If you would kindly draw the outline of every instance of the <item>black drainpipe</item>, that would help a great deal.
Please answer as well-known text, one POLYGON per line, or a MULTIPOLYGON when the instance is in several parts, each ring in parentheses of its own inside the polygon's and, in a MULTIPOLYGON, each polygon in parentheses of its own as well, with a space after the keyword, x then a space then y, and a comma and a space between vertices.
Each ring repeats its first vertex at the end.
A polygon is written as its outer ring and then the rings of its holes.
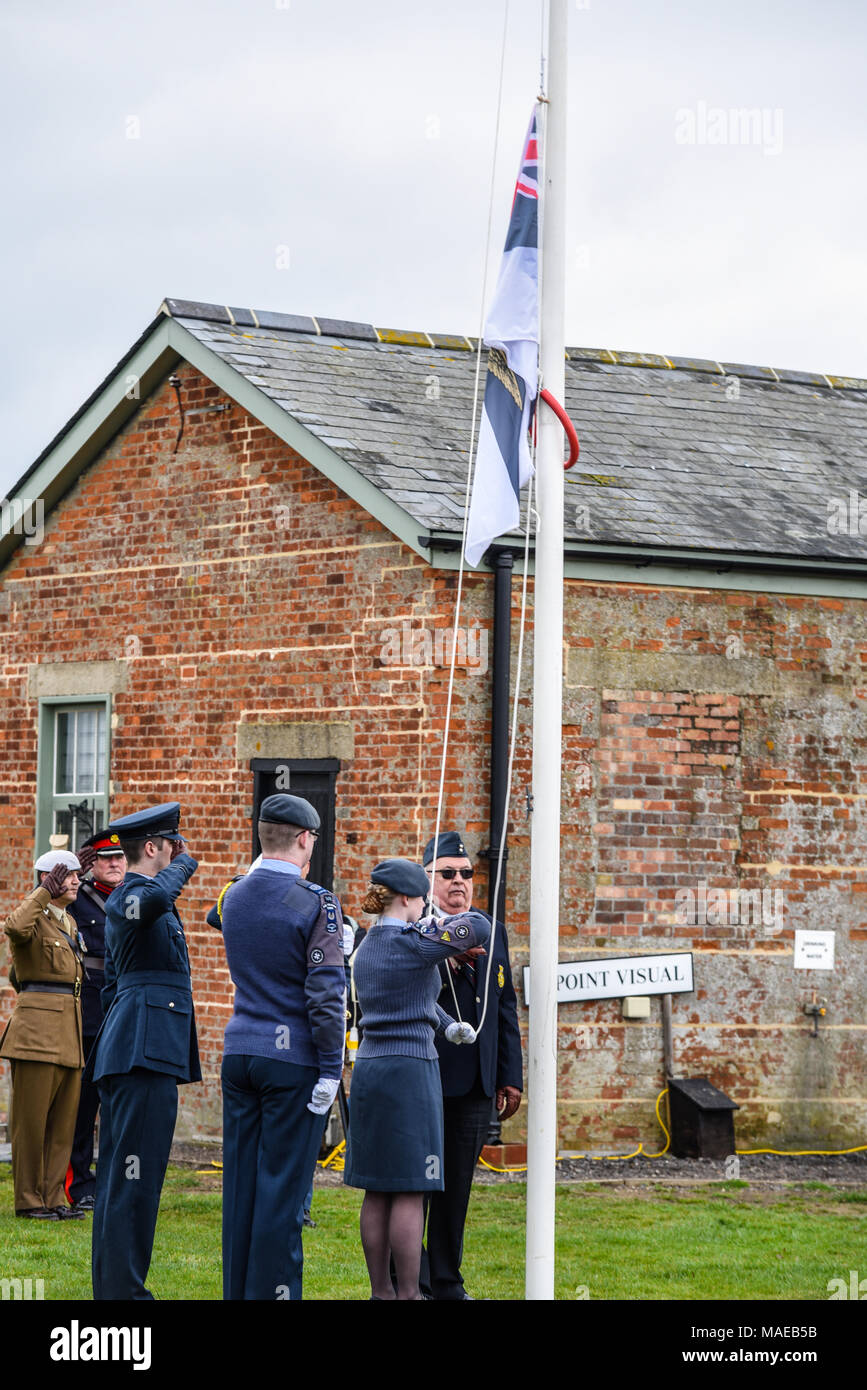
POLYGON ((489 867, 488 913, 497 920, 505 922, 508 850, 507 845, 507 821, 503 816, 507 785, 509 746, 509 713, 511 634, 511 600, 513 557, 511 550, 501 550, 494 555, 494 596, 491 719, 490 842, 486 855, 489 867), (498 901, 494 902, 498 857, 503 843, 503 868, 498 901))
MULTIPOLYGON (((505 801, 507 784, 510 729, 509 712, 511 641, 511 585, 514 555, 508 550, 494 552, 494 599, 491 704, 490 839, 486 853, 489 869, 488 912, 494 919, 505 923, 508 849, 507 844, 507 815, 504 822, 505 801), (498 900, 494 902, 498 861, 501 842, 503 846, 503 865, 498 900)), ((494 1098, 486 1143, 491 1145, 502 1143, 501 1126, 494 1098)), ((495 996, 489 1007, 497 1007, 495 996)))

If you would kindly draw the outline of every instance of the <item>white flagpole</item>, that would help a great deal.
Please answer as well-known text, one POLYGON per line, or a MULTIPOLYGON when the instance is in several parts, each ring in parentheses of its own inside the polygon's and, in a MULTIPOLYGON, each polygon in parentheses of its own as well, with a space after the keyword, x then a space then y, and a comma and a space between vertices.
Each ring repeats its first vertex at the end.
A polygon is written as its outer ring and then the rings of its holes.
MULTIPOLYGON (((557 1142, 557 1015, 556 992, 560 896, 560 809, 561 787, 564 542, 563 434, 552 410, 539 401, 536 500, 539 519, 535 558, 533 740, 533 800, 531 853, 528 1159, 526 1261, 526 1299, 551 1301, 554 1297, 555 1169, 557 1142)), ((565 402, 565 222, 567 56, 567 0, 550 0, 548 47, 548 81, 543 154, 540 335, 542 385, 561 402, 565 402)))

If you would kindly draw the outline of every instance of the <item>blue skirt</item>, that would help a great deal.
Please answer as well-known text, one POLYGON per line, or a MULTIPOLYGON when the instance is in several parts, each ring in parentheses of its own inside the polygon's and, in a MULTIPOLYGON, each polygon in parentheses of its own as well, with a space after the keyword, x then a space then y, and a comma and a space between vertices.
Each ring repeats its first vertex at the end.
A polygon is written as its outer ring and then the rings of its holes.
POLYGON ((397 1056, 357 1060, 353 1069, 349 1105, 349 1125, 344 1180, 347 1185, 371 1191, 392 1192, 434 1192, 443 1190, 443 1117, 442 1094, 438 1061, 397 1056))

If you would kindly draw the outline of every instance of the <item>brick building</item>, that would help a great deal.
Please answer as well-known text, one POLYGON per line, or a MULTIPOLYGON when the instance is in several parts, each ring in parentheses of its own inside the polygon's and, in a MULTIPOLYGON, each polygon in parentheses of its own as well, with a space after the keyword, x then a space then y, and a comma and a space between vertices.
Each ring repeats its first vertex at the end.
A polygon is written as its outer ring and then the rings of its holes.
MULTIPOLYGON (((219 1125, 219 1058, 232 993, 219 939, 203 920, 225 878, 250 862, 255 806, 282 780, 318 804, 326 824, 313 873, 357 913, 370 865, 389 852, 418 857, 435 818, 473 389, 474 355, 468 339, 168 300, 136 344, 23 478, 4 508, 0 555, 4 764, 0 794, 0 906, 5 913, 30 886, 33 859, 57 829, 82 838, 94 820, 176 798, 199 870, 180 903, 191 951, 205 1084, 183 1089, 179 1133, 213 1133, 219 1125)), ((677 948, 694 951, 696 992, 674 997, 674 1055, 678 1075, 705 1074, 738 1102, 737 1138, 832 1147, 863 1140, 867 910, 867 642, 863 520, 857 490, 863 476, 867 383, 807 373, 569 348, 566 403, 582 437, 581 459, 566 481, 567 582, 564 657, 561 961, 677 948), (834 971, 796 971, 792 945, 796 928, 834 930, 834 971), (803 1006, 816 996, 829 1001, 816 1038, 803 1006)), ((507 537, 465 578, 444 822, 460 824, 482 870, 476 900, 485 901, 493 766, 504 725, 491 730, 492 690, 515 672, 522 539, 507 537)), ((566 1148, 655 1143, 654 1100, 663 1083, 660 1018, 624 1020, 619 1000, 559 1005, 561 1141, 566 1148)), ((507 916, 518 983, 527 957, 531 678, 527 664, 508 832, 507 916)))

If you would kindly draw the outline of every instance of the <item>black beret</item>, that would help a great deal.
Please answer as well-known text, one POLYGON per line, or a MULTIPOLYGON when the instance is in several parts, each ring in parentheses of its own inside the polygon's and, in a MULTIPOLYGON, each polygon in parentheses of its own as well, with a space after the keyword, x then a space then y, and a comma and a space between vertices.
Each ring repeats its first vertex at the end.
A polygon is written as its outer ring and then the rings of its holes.
MULTIPOLYGON (((436 858, 469 858, 468 854, 461 837, 457 832, 451 831, 440 832, 438 839, 438 850, 436 858)), ((424 848, 423 863, 426 867, 434 861, 434 837, 432 837, 424 848)))
POLYGON ((260 806, 259 819, 266 822, 291 825, 307 830, 318 830, 320 826, 320 817, 312 804, 302 798, 286 794, 275 794, 264 799, 260 806))
POLYGON ((113 820, 103 833, 109 836, 116 834, 120 840, 135 840, 159 837, 178 840, 183 838, 179 833, 180 802, 162 804, 113 820))
POLYGON ((393 892, 413 897, 424 897, 428 895, 430 885, 428 876, 423 867, 415 862, 399 858, 391 858, 378 863, 371 874, 371 881, 389 887, 393 892))

